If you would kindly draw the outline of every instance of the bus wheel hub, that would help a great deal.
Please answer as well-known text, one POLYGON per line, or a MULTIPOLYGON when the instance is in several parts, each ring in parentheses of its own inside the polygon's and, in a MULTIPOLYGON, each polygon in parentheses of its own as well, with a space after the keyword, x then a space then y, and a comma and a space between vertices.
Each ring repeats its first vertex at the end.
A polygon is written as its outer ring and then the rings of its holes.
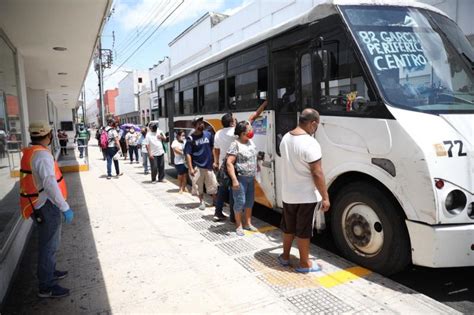
POLYGON ((383 247, 384 239, 384 233, 381 221, 374 209, 365 203, 359 202, 353 202, 346 206, 343 212, 342 223, 344 236, 349 246, 360 255, 365 256, 374 256, 378 254, 383 247))
POLYGON ((369 223, 365 219, 364 217, 358 214, 352 214, 347 218, 346 223, 346 233, 352 243, 357 246, 364 247, 369 243, 372 235, 369 223))

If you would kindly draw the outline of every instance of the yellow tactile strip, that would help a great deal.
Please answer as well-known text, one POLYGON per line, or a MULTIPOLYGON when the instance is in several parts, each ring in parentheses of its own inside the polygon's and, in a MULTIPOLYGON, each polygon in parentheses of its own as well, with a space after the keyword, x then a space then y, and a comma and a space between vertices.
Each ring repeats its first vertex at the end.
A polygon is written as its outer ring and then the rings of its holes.
POLYGON ((359 266, 355 266, 344 270, 337 271, 321 277, 316 278, 319 284, 324 287, 329 288, 342 284, 355 280, 359 279, 368 275, 372 273, 371 271, 359 266))

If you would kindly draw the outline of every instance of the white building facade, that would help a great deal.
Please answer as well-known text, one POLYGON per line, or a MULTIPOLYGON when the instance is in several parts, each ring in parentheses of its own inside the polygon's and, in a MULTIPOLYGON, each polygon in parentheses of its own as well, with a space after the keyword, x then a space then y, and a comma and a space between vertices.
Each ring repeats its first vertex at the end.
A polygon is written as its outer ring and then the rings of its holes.
POLYGON ((115 114, 121 123, 143 124, 143 119, 141 114, 143 106, 144 109, 149 108, 149 103, 147 99, 146 104, 142 104, 141 100, 138 96, 148 90, 149 90, 149 76, 148 71, 136 70, 130 71, 118 84, 119 94, 116 98, 115 109, 115 114))

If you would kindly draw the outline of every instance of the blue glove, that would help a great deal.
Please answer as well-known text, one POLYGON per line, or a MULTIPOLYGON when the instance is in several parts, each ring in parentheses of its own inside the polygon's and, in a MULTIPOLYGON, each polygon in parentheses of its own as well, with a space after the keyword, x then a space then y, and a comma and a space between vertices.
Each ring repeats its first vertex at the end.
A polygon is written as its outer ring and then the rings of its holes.
POLYGON ((67 211, 63 212, 63 217, 64 215, 65 221, 68 225, 69 224, 72 222, 74 215, 73 210, 69 208, 67 211))

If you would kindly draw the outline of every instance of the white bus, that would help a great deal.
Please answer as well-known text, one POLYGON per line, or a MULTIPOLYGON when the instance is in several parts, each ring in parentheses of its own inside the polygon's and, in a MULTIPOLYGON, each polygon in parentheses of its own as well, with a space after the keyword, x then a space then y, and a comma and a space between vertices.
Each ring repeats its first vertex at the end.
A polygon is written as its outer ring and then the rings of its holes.
POLYGON ((204 116, 210 130, 215 131, 221 128, 220 118, 226 112, 233 111, 239 120, 246 119, 266 97, 270 104, 260 118, 254 123, 255 143, 263 154, 261 182, 256 185, 256 201, 272 209, 282 209, 281 190, 281 161, 278 143, 284 134, 296 126, 299 112, 305 107, 314 107, 322 116, 316 136, 322 147, 324 168, 332 206, 327 216, 335 242, 343 256, 359 264, 384 274, 396 273, 411 262, 417 265, 432 267, 474 266, 474 156, 473 151, 474 129, 474 52, 462 31, 451 19, 435 8, 414 2, 388 1, 347 1, 323 1, 307 13, 237 44, 196 64, 164 81, 161 87, 163 102, 167 108, 168 123, 171 136, 179 129, 191 130, 191 119, 197 115, 204 116))

